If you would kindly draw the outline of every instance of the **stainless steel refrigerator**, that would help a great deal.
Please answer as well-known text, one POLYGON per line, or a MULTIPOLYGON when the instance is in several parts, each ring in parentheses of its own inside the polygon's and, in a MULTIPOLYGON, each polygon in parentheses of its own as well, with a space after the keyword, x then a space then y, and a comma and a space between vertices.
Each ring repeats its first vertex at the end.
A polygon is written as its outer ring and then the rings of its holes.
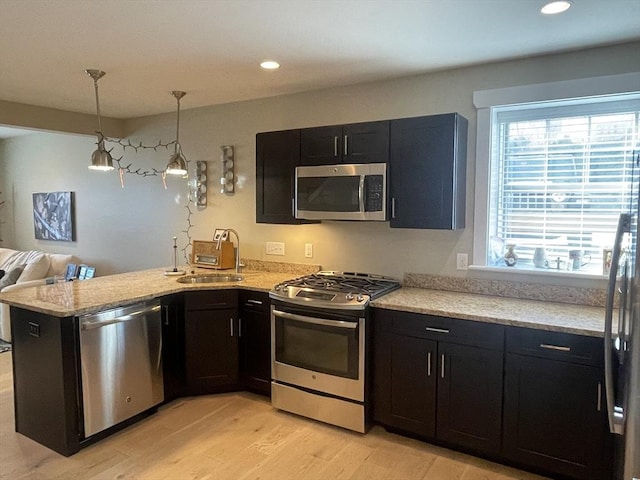
POLYGON ((607 403, 609 427, 615 438, 615 480, 640 479, 640 257, 637 253, 638 239, 638 210, 640 185, 637 173, 640 168, 640 154, 634 152, 633 161, 633 178, 628 211, 620 215, 611 262, 605 320, 605 387, 607 403))

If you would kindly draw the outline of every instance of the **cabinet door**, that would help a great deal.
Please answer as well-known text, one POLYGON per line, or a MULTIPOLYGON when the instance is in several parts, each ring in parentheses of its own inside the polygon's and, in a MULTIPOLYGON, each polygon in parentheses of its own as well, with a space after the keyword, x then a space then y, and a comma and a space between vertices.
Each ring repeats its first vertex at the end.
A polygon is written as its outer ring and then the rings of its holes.
POLYGON ((301 130, 301 139, 300 137, 301 150, 300 165, 329 165, 341 163, 342 159, 342 126, 337 126, 330 126, 307 128, 301 130))
POLYGON ((342 163, 387 163, 389 159, 389 121, 379 121, 344 125, 342 135, 342 163))
POLYGON ((251 292, 244 292, 241 296, 242 301, 239 326, 240 340, 241 375, 243 384, 247 389, 270 396, 271 368, 271 339, 269 305, 268 295, 251 292))
POLYGON ((238 362, 238 333, 236 309, 220 309, 218 310, 187 310, 185 321, 185 338, 187 386, 190 393, 204 393, 228 389, 237 385, 239 373, 238 362))
POLYGON ((470 346, 439 342, 438 347, 438 381, 437 438, 451 443, 487 453, 499 454, 501 435, 502 396, 503 352, 470 346))
POLYGON ((286 131, 260 133, 256 135, 256 223, 296 224, 301 222, 294 218, 293 209, 295 167, 299 165, 300 155, 300 130, 290 130, 286 131))
POLYGON ((182 294, 177 294, 164 297, 162 301, 163 318, 162 323, 163 347, 163 370, 165 403, 181 396, 184 388, 185 372, 185 350, 184 321, 184 298, 182 294))
POLYGON ((606 421, 602 393, 603 370, 600 368, 507 353, 505 378, 504 433, 503 452, 509 459, 531 465, 555 473, 583 479, 595 479, 604 478, 603 457, 606 447, 606 421))
POLYGON ((390 226, 395 228, 452 229, 465 228, 466 156, 467 120, 456 114, 443 114, 434 116, 392 120, 390 124, 390 179, 391 213, 390 226))
POLYGON ((393 426, 403 430, 424 436, 434 437, 435 433, 435 423, 436 353, 436 342, 426 340, 418 338, 392 334, 390 339, 391 343, 390 359, 391 365, 390 400, 390 420, 393 426))

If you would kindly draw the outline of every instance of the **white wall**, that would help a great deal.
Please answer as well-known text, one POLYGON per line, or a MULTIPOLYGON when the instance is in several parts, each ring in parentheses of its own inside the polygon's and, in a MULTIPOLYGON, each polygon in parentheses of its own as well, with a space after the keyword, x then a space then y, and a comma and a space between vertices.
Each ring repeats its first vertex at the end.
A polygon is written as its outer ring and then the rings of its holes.
MULTIPOLYGON (((455 267, 456 252, 472 252, 476 121, 472 98, 473 91, 478 90, 636 71, 638 43, 461 69, 374 83, 188 110, 189 93, 182 102, 181 123, 181 141, 185 155, 190 161, 205 160, 209 162, 209 205, 200 211, 193 207, 191 238, 210 239, 214 228, 231 227, 240 232, 242 257, 303 263, 318 263, 328 269, 365 271, 401 277, 404 272, 462 275, 455 267), (434 114, 457 111, 469 120, 467 187, 467 228, 458 232, 390 229, 388 223, 342 222, 290 226, 255 224, 255 134, 263 131, 434 114), (236 195, 227 197, 219 194, 220 145, 234 144, 239 184, 236 195), (286 257, 266 256, 263 249, 265 241, 281 241, 286 243, 286 257), (308 242, 314 244, 314 259, 304 259, 304 244, 308 242)), ((117 175, 90 172, 86 167, 94 145, 94 138, 44 133, 0 141, 0 188, 10 201, 4 213, 6 224, 0 226, 5 246, 75 253, 85 261, 97 265, 99 275, 171 264, 171 236, 179 236, 181 247, 185 242, 186 217, 185 198, 187 191, 185 183, 173 178, 168 179, 169 189, 163 190, 159 177, 142 178, 127 174, 125 190, 120 188, 117 175), (34 241, 31 211, 31 192, 74 190, 76 201, 77 241, 71 243, 34 241)), ((125 126, 131 140, 149 143, 172 140, 175 134, 175 113, 126 121, 125 126)), ((128 150, 123 165, 133 162, 136 168, 164 168, 169 156, 167 151, 135 154, 128 150)))

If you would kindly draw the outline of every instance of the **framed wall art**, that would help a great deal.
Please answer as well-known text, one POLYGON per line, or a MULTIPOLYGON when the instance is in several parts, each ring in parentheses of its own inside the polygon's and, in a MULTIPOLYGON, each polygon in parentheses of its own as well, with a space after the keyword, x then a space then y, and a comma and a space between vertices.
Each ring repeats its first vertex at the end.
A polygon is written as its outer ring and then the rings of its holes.
POLYGON ((35 238, 41 240, 66 241, 74 241, 73 207, 73 192, 52 192, 50 193, 33 193, 33 211, 35 238))

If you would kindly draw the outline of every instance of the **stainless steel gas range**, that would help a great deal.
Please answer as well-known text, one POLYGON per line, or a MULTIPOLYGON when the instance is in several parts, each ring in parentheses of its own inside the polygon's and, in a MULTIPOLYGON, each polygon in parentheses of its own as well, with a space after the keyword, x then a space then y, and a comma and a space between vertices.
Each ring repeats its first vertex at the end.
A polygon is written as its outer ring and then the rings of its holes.
POLYGON ((393 279, 377 275, 347 272, 325 271, 277 284, 270 292, 271 308, 272 405, 276 408, 363 433, 367 430, 368 410, 368 338, 370 334, 367 326, 370 301, 400 287, 400 283, 393 279))

